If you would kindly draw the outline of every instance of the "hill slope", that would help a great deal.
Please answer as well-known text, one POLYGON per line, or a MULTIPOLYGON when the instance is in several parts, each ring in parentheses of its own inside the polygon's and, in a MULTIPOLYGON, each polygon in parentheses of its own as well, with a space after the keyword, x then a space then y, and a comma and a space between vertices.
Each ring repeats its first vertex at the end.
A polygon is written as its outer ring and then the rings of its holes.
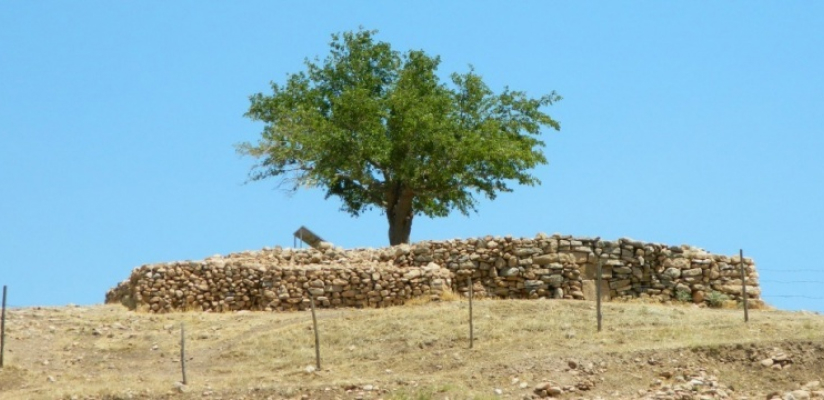
POLYGON ((322 369, 314 371, 314 339, 309 312, 170 313, 156 315, 129 311, 119 306, 12 309, 8 311, 5 368, 0 369, 0 399, 128 399, 163 398, 186 399, 398 399, 529 398, 559 391, 558 398, 579 399, 765 398, 772 392, 784 393, 808 386, 796 396, 818 396, 815 380, 824 379, 824 318, 816 314, 762 310, 750 312, 750 323, 744 324, 741 310, 719 310, 677 305, 606 303, 604 307, 603 332, 596 331, 594 302, 552 300, 486 300, 474 302, 475 348, 468 349, 468 302, 462 300, 379 309, 339 309, 318 311, 322 369), (180 387, 180 323, 185 323, 188 385, 180 387))

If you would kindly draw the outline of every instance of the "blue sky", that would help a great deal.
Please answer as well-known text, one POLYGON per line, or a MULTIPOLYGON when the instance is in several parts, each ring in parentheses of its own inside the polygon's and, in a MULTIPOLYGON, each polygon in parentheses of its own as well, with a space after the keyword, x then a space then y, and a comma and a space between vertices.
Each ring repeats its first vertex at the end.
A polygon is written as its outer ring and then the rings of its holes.
POLYGON ((533 236, 539 232, 634 239, 671 244, 692 244, 716 253, 737 254, 740 247, 758 262, 765 300, 780 308, 824 311, 824 269, 817 257, 824 223, 824 134, 824 2, 620 2, 386 2, 246 1, 114 2, 2 1, 0 7, 0 284, 9 285, 9 303, 18 306, 102 303, 104 293, 141 264, 188 259, 277 245, 292 246, 291 233, 303 224, 343 247, 378 247, 387 244, 385 219, 376 211, 356 219, 339 211, 340 203, 315 190, 288 195, 276 189, 276 181, 243 184, 253 161, 236 155, 233 144, 257 139, 263 125, 244 119, 249 94, 269 91, 269 81, 282 82, 287 73, 302 71, 304 58, 326 57, 331 33, 363 28, 380 30, 378 37, 398 50, 420 49, 442 57, 441 75, 474 67, 495 91, 507 86, 537 96, 556 89, 565 99, 547 111, 562 124, 562 132, 548 131, 543 135, 550 164, 533 171, 544 183, 480 203, 478 215, 414 220, 412 241, 494 235, 533 236))

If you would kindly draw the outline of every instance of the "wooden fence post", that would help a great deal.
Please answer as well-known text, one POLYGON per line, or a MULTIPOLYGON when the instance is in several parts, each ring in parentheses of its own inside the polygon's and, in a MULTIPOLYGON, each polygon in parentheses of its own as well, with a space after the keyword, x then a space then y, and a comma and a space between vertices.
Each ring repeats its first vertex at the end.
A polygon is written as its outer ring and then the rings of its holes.
POLYGON ((740 266, 742 286, 742 293, 744 313, 745 322, 748 322, 748 303, 746 287, 746 279, 744 259, 743 253, 743 249, 740 249, 739 255, 740 257, 740 266))
POLYGON ((474 342, 474 335, 473 312, 473 294, 474 290, 471 276, 468 277, 469 291, 469 331, 470 341, 469 348, 472 349, 474 342))
POLYGON ((321 360, 319 346, 319 337, 317 321, 316 316, 314 296, 310 291, 310 301, 311 309, 313 324, 313 328, 315 340, 316 365, 318 372, 321 368, 321 360))
POLYGON ((186 372, 185 357, 185 329, 184 324, 185 323, 181 322, 180 339, 180 358, 181 362, 182 382, 183 386, 188 384, 186 372))
POLYGON ((6 306, 7 290, 7 286, 5 285, 3 286, 2 301, 2 313, 0 316, 0 368, 2 368, 4 364, 3 358, 4 358, 5 332, 5 324, 6 306))
POLYGON ((599 254, 597 246, 600 241, 600 235, 591 241, 592 252, 597 259, 596 275, 595 279, 596 289, 596 309, 597 331, 600 332, 602 327, 602 316, 601 303, 602 291, 601 287, 602 283, 602 256, 606 250, 602 247, 599 254))
POLYGON ((598 261, 596 275, 597 273, 596 288, 596 297, 597 319, 597 331, 601 333, 602 327, 602 310, 601 306, 602 300, 602 260, 599 254, 598 257, 598 261))

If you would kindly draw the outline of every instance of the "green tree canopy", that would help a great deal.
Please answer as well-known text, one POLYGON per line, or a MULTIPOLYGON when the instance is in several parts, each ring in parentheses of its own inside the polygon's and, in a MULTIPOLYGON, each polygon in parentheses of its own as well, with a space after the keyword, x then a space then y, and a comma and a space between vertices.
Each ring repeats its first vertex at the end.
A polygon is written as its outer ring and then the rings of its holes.
POLYGON ((326 197, 337 196, 343 201, 342 210, 357 215, 374 207, 383 211, 388 219, 390 244, 408 243, 414 216, 445 217, 455 208, 465 214, 475 210, 478 193, 494 200, 498 192, 509 192, 511 184, 533 185, 541 183, 527 171, 546 162, 539 136, 543 126, 560 130, 560 125, 541 109, 561 99, 554 91, 539 98, 530 98, 523 92, 506 89, 495 94, 472 69, 463 74, 453 73, 448 84, 441 81, 436 73, 441 59, 416 49, 402 54, 392 50, 390 44, 374 40, 375 31, 360 30, 332 36, 331 52, 323 62, 306 60, 306 71, 289 75, 284 85, 273 83, 271 96, 260 93, 250 96, 251 105, 246 117, 266 123, 259 142, 238 144, 238 152, 259 159, 250 175, 252 181, 277 176, 293 190, 303 187, 325 187, 326 197))

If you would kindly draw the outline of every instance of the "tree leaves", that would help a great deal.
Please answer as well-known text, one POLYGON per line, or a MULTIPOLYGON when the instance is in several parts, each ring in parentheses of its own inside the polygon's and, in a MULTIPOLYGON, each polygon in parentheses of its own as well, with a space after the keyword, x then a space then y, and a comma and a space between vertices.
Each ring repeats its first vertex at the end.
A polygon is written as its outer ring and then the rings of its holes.
POLYGON ((306 71, 290 75, 283 86, 272 82, 272 95, 257 94, 250 96, 251 105, 245 116, 266 124, 257 144, 243 143, 237 146, 238 152, 260 160, 250 174, 251 181, 277 176, 293 190, 303 187, 325 187, 327 197, 339 197, 343 202, 342 209, 356 216, 374 206, 390 215, 400 202, 411 200, 409 226, 414 213, 440 218, 455 209, 465 214, 475 210, 477 193, 494 200, 496 193, 512 191, 510 184, 534 185, 541 182, 527 171, 546 162, 539 136, 544 126, 559 130, 561 126, 541 109, 561 99, 555 92, 536 99, 508 88, 498 94, 493 93, 472 68, 465 74, 451 73, 449 84, 442 82, 437 73, 440 59, 417 50, 400 54, 387 43, 374 40, 375 31, 360 30, 333 36, 330 53, 322 62, 306 60, 306 71))

